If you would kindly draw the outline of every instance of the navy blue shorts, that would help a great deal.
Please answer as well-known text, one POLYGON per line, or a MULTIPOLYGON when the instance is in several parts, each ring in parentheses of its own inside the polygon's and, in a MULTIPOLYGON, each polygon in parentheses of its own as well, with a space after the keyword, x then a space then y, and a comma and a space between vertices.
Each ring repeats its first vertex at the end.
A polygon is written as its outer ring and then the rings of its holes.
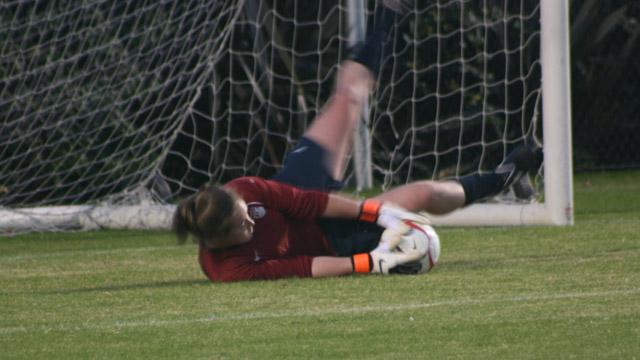
POLYGON ((306 137, 302 137, 298 144, 287 154, 284 160, 283 168, 272 178, 274 180, 292 185, 300 188, 309 190, 330 191, 340 190, 344 185, 343 183, 334 179, 333 178, 327 168, 327 152, 323 147, 306 137))
MULTIPOLYGON (((327 151, 321 146, 304 136, 285 158, 283 168, 271 179, 295 186, 302 189, 330 192, 342 189, 345 184, 332 177, 327 167, 327 151)), ((375 224, 365 223, 356 220, 321 218, 317 220, 338 256, 348 256, 358 253, 372 251, 377 245, 384 229, 375 224)))

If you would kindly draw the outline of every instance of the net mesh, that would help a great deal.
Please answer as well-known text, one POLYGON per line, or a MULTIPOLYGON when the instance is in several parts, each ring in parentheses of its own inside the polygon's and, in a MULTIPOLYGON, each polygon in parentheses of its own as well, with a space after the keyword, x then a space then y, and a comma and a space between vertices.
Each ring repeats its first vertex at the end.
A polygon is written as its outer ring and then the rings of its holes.
MULTIPOLYGON (((0 117, 0 206, 5 208, 109 202, 126 204, 144 188, 154 199, 169 202, 195 191, 205 181, 222 183, 242 175, 272 176, 330 95, 339 62, 348 56, 349 16, 345 2, 321 1, 56 1, 11 1, 0 3, 0 75, 0 117)), ((540 106, 539 2, 531 0, 445 0, 417 3, 393 34, 371 103, 370 127, 374 182, 385 188, 415 180, 448 178, 473 173, 482 173, 495 167, 513 146, 524 141, 536 141, 543 135, 537 125, 540 106)), ((366 11, 369 26, 374 23, 375 2, 370 2, 366 11)), ((348 168, 347 181, 354 185, 354 171, 348 168)))
POLYGON ((232 19, 237 5, 230 1, 203 2, 199 1, 164 2, 152 1, 13 1, 0 4, 0 62, 0 113, 2 117, 0 136, 0 185, 4 191, 0 199, 2 206, 29 206, 59 204, 81 204, 126 191, 146 182, 159 166, 199 91, 211 76, 211 61, 222 48, 225 30, 232 19))
MULTIPOLYGON (((393 52, 387 54, 385 65, 372 100, 370 126, 374 181, 386 187, 421 179, 439 179, 487 171, 494 168, 514 145, 540 137, 537 113, 540 107, 539 10, 537 1, 440 1, 418 6, 404 20, 391 40, 393 52)), ((221 183, 242 175, 271 176, 278 170, 283 156, 296 142, 329 96, 339 61, 347 56, 349 30, 346 8, 328 2, 276 3, 255 2, 254 6, 240 17, 232 32, 229 50, 218 64, 216 74, 222 76, 208 85, 199 108, 179 137, 180 149, 169 154, 167 176, 177 186, 192 192, 202 181, 212 180, 221 183)), ((369 23, 373 22, 374 6, 368 8, 369 23)), ((353 171, 348 171, 347 178, 353 185, 353 171)))
POLYGON ((375 169, 386 185, 428 178, 439 179, 489 171, 499 164, 513 146, 528 141, 536 141, 543 135, 537 128, 540 105, 541 68, 539 58, 540 50, 539 5, 538 1, 440 1, 415 10, 408 29, 395 38, 394 51, 377 94, 372 126, 375 169))

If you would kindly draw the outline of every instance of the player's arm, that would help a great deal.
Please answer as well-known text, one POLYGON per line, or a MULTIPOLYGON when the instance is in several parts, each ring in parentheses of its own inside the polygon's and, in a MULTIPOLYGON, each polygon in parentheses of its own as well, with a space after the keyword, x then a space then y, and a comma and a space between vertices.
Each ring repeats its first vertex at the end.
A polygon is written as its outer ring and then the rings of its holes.
POLYGON ((325 210, 322 214, 322 217, 334 218, 357 219, 360 214, 361 208, 361 201, 354 200, 347 197, 335 194, 329 194, 327 205, 325 210))
POLYGON ((266 279, 266 280, 293 277, 322 277, 346 275, 353 273, 369 273, 388 274, 392 268, 415 261, 426 255, 425 250, 426 246, 413 246, 414 250, 395 251, 404 239, 403 235, 394 229, 388 229, 383 232, 379 246, 369 253, 361 253, 348 257, 335 257, 321 256, 317 257, 305 256, 297 256, 289 258, 266 259, 262 260, 258 257, 252 259, 232 257, 214 262, 212 257, 214 253, 201 249, 199 256, 200 264, 204 272, 210 280, 223 282, 234 281, 266 279))
POLYGON ((404 253, 375 252, 358 254, 351 257, 332 257, 326 256, 312 257, 309 270, 305 269, 304 257, 299 257, 287 259, 273 259, 247 265, 244 269, 237 269, 222 280, 225 281, 256 280, 269 280, 292 277, 325 277, 340 276, 355 273, 369 273, 388 274, 392 267, 416 260, 412 257, 408 259, 404 253))
POLYGON ((266 205, 279 210, 293 218, 302 219, 314 219, 318 217, 323 217, 353 219, 358 219, 362 221, 376 223, 385 228, 403 227, 402 220, 410 220, 420 223, 428 222, 424 217, 407 211, 392 204, 382 202, 376 199, 367 199, 363 201, 354 200, 338 194, 328 194, 324 192, 305 190, 274 181, 247 178, 255 193, 263 195, 258 199, 266 205))
POLYGON ((211 268, 211 261, 207 261, 207 256, 211 256, 211 252, 200 252, 200 262, 205 273, 213 281, 217 281, 268 280, 292 277, 322 277, 346 275, 353 273, 367 273, 388 274, 394 267, 416 261, 425 255, 424 251, 419 249, 403 252, 393 251, 402 240, 401 234, 392 229, 387 229, 382 235, 380 242, 377 248, 368 253, 361 253, 348 257, 335 257, 321 256, 317 257, 303 256, 262 260, 254 259, 255 260, 243 259, 239 261, 233 257, 219 264, 217 269, 211 268))
POLYGON ((336 257, 322 256, 316 257, 300 256, 289 258, 272 259, 253 262, 248 262, 228 268, 221 272, 212 272, 212 280, 217 281, 269 280, 293 277, 321 277, 338 276, 356 273, 366 273, 389 274, 389 270, 399 265, 418 260, 423 254, 418 252, 408 253, 391 252, 388 245, 383 245, 369 253, 356 254, 350 257, 336 257))
POLYGON ((316 257, 298 256, 291 258, 285 258, 265 260, 254 262, 246 262, 242 264, 237 264, 232 267, 223 266, 224 268, 213 272, 205 273, 213 281, 230 282, 252 280, 271 280, 294 277, 322 277, 346 275, 354 272, 351 258, 347 257, 316 257))
POLYGON ((405 228, 404 220, 409 220, 419 223, 429 223, 428 219, 418 214, 413 213, 390 203, 384 203, 374 198, 362 201, 354 200, 344 196, 336 194, 330 194, 328 200, 326 208, 322 215, 323 217, 336 218, 357 219, 361 221, 375 223, 385 228, 405 228))
POLYGON ((368 273, 389 274, 390 270, 399 265, 403 265, 417 260, 426 255, 424 247, 413 247, 413 250, 398 251, 394 251, 403 239, 403 233, 396 229, 387 229, 382 235, 379 245, 372 252, 355 254, 350 257, 313 257, 311 265, 311 273, 313 277, 323 277, 344 275, 354 273, 368 273))
POLYGON ((351 257, 332 257, 324 256, 322 257, 314 257, 312 263, 311 272, 313 277, 325 277, 346 275, 354 272, 353 263, 351 257))
POLYGON ((235 180, 235 185, 241 187, 246 197, 250 197, 250 199, 244 198, 248 202, 260 202, 266 207, 274 209, 279 211, 291 218, 298 219, 314 219, 319 217, 326 209, 329 195, 325 192, 305 190, 281 182, 248 177, 241 180, 235 180))

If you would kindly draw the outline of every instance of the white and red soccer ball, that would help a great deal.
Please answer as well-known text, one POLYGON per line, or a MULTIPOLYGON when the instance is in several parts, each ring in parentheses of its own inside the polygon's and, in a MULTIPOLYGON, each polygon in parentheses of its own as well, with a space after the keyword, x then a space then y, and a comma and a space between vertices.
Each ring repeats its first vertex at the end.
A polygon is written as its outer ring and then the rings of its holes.
POLYGON ((436 265, 440 254, 440 242, 439 237, 434 229, 430 225, 409 221, 404 222, 411 227, 411 230, 402 235, 403 239, 398 246, 398 250, 402 252, 408 252, 416 249, 425 254, 419 261, 422 266, 419 273, 428 272, 436 265))

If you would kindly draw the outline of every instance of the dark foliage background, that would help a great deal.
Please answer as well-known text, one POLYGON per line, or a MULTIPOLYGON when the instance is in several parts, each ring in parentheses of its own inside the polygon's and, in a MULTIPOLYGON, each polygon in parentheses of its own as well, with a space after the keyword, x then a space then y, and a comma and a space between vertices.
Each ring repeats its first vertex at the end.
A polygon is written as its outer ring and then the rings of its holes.
POLYGON ((571 16, 572 83, 574 164, 575 170, 635 168, 640 167, 640 78, 640 1, 632 0, 573 0, 571 16))
MULTIPOLYGON (((88 202, 144 185, 154 189, 164 200, 190 192, 207 180, 223 182, 240 175, 270 176, 280 167, 282 157, 302 134, 330 93, 337 63, 347 55, 344 1, 247 0, 227 39, 224 35, 238 1, 94 1, 34 0, 0 2, 0 205, 32 205, 88 202)), ((444 40, 428 36, 435 31, 455 30, 461 21, 480 20, 483 15, 469 6, 474 1, 448 2, 451 11, 438 14, 437 2, 419 2, 420 18, 407 22, 393 40, 398 66, 387 67, 381 76, 379 87, 373 109, 374 162, 391 164, 393 170, 375 168, 375 180, 396 183, 418 178, 454 176, 459 171, 490 169, 518 139, 518 133, 542 136, 532 125, 540 68, 533 55, 537 50, 537 35, 527 29, 537 27, 536 18, 457 33, 444 40), (522 39, 503 36, 502 30, 524 34, 530 44, 518 54, 489 55, 487 64, 471 55, 483 50, 481 43, 487 38, 490 48, 503 40, 513 50, 522 39), (527 75, 520 80, 499 83, 479 92, 458 90, 463 84, 475 82, 486 65, 490 77, 527 75), (437 104, 427 96, 411 105, 406 100, 436 89, 447 96, 437 104), (459 152, 458 143, 485 143, 475 151, 459 152), (481 110, 489 114, 491 128, 482 128, 476 114, 481 110), (462 40, 466 62, 446 62, 448 57, 460 56, 462 40), (442 77, 436 77, 431 64, 440 61, 442 77), (442 121, 437 136, 431 118, 436 116, 442 121), (506 105, 507 111, 493 111, 492 103, 506 105), (418 126, 410 121, 416 114, 424 116, 418 126), (411 43, 414 32, 426 41, 411 43), (404 154, 426 154, 417 160, 404 154), (436 24, 435 15, 443 16, 444 22, 436 24)), ((571 0, 572 97, 574 170, 640 168, 640 15, 640 0, 571 0)), ((489 13, 524 10, 536 12, 536 0, 485 2, 489 13)), ((376 3, 369 0, 370 17, 376 3)))
MULTIPOLYGON (((540 84, 538 1, 504 1, 487 3, 484 8, 470 1, 450 2, 441 7, 435 2, 419 2, 418 12, 407 16, 392 37, 388 46, 394 56, 387 56, 375 93, 371 117, 372 149, 375 182, 387 185, 428 178, 442 178, 493 168, 513 145, 522 141, 522 134, 541 136, 533 125, 540 84), (488 86, 479 86, 485 80, 488 86)), ((247 0, 229 40, 229 52, 216 62, 214 77, 196 105, 197 115, 188 121, 166 160, 163 173, 173 187, 191 191, 204 181, 224 182, 241 175, 271 176, 278 170, 284 153, 295 143, 330 94, 338 62, 348 56, 346 2, 306 1, 265 1, 247 0), (184 160, 184 153, 190 154, 191 163, 184 160)), ((368 1, 368 24, 374 24, 375 1, 368 1)))
POLYGON ((216 36, 230 18, 233 1, 108 1, 25 0, 0 2, 0 205, 82 204, 118 193, 129 191, 150 179, 177 126, 209 69, 207 57, 216 52, 216 36))

